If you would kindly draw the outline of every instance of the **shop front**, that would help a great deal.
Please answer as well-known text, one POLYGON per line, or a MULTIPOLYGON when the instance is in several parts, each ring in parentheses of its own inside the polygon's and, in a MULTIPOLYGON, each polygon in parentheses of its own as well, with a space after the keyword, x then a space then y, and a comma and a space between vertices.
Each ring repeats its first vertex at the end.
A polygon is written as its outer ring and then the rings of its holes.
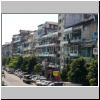
POLYGON ((59 69, 57 68, 48 67, 47 72, 47 79, 53 81, 61 81, 61 75, 59 69))

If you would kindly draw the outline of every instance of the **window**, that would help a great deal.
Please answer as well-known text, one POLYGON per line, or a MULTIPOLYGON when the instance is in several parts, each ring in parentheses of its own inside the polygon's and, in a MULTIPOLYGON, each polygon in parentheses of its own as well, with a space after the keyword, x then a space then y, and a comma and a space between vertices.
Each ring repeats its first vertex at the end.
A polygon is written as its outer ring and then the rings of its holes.
POLYGON ((74 48, 74 53, 77 53, 78 51, 78 46, 76 44, 74 48))
POLYGON ((75 46, 71 46, 70 49, 70 53, 78 53, 78 45, 73 45, 75 46))

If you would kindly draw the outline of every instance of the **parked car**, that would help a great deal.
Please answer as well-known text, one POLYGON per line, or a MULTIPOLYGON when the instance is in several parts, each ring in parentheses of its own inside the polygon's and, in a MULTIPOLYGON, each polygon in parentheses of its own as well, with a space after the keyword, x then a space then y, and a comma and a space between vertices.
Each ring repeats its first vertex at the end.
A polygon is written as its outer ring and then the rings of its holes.
POLYGON ((45 83, 46 79, 44 76, 40 76, 36 81, 36 85, 41 86, 44 84, 47 84, 45 83))
POLYGON ((49 84, 47 85, 49 86, 63 86, 65 84, 62 82, 53 82, 49 84))
POLYGON ((40 86, 46 86, 52 82, 50 81, 45 80, 41 80, 37 82, 37 85, 40 86))
POLYGON ((43 76, 40 76, 39 79, 42 80, 47 80, 47 78, 43 76))
POLYGON ((40 76, 38 75, 33 75, 35 76, 30 76, 31 80, 34 82, 36 82, 37 79, 38 81, 40 76))
POLYGON ((14 74, 19 77, 22 77, 23 76, 23 72, 20 70, 15 70, 14 74))
POLYGON ((32 78, 31 80, 30 75, 25 75, 24 74, 23 79, 24 82, 29 84, 32 83, 32 78))
POLYGON ((19 78, 23 78, 23 76, 24 76, 22 72, 21 71, 18 75, 19 78))
POLYGON ((31 78, 39 77, 41 75, 30 75, 30 79, 31 78))
POLYGON ((2 77, 5 77, 5 74, 3 69, 2 72, 2 77))

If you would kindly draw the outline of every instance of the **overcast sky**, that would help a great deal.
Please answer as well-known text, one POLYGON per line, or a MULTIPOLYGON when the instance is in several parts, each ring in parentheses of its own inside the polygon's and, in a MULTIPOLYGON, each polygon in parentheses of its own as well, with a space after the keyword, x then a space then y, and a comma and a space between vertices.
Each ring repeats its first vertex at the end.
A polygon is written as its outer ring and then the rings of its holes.
POLYGON ((19 34, 19 31, 20 29, 25 30, 36 30, 38 25, 44 23, 46 22, 44 21, 51 21, 58 22, 58 15, 56 14, 2 14, 2 44, 5 44, 7 42, 11 42, 12 38, 13 35, 15 34, 19 34))

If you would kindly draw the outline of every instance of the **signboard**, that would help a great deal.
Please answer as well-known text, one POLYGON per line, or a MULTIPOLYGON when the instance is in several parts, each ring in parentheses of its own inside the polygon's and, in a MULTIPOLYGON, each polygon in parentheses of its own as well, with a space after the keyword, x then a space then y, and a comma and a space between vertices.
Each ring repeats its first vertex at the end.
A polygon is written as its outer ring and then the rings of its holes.
POLYGON ((60 72, 58 71, 53 71, 53 76, 56 76, 54 77, 59 76, 60 76, 60 72))
POLYGON ((98 48, 93 48, 93 54, 96 55, 98 54, 98 48))

